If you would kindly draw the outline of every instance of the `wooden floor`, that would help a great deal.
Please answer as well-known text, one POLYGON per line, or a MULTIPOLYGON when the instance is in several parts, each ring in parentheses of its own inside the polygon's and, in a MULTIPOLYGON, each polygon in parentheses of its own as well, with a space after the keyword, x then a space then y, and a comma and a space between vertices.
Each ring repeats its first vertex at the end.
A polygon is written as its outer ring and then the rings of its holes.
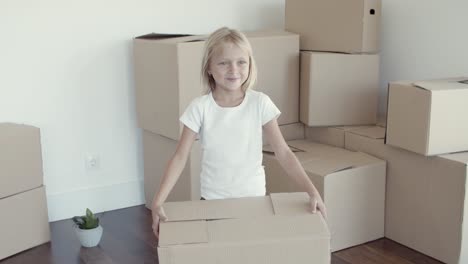
MULTIPOLYGON (((143 206, 138 206, 99 214, 104 231, 103 237, 99 246, 94 248, 82 248, 74 234, 71 220, 58 221, 51 224, 52 241, 8 258, 0 262, 2 264, 26 264, 30 263, 39 264, 45 263, 62 264, 108 264, 112 263, 123 264, 157 263, 157 242, 151 232, 151 218, 150 211, 143 206)), ((337 252, 332 254, 332 264, 350 264, 354 263, 365 264, 375 263, 382 264, 429 264, 442 263, 385 238, 355 247, 337 252)))

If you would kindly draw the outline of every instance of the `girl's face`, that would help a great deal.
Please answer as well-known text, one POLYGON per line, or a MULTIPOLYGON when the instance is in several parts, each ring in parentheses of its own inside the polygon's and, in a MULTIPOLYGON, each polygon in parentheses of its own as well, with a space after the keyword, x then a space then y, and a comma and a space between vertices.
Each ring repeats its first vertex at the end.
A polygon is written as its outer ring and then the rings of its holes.
POLYGON ((221 43, 215 50, 209 65, 209 72, 214 78, 216 85, 216 89, 222 89, 226 91, 235 91, 241 89, 241 85, 245 82, 248 77, 249 71, 249 58, 248 53, 233 43, 221 43))

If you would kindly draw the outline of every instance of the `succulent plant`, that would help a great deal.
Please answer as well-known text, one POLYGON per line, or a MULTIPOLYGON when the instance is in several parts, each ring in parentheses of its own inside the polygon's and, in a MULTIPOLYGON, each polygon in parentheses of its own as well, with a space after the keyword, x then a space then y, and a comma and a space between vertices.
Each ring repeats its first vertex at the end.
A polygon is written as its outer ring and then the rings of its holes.
POLYGON ((72 218, 73 222, 81 229, 93 229, 99 226, 99 218, 94 215, 91 211, 91 210, 87 208, 86 211, 86 215, 84 216, 76 216, 72 218))

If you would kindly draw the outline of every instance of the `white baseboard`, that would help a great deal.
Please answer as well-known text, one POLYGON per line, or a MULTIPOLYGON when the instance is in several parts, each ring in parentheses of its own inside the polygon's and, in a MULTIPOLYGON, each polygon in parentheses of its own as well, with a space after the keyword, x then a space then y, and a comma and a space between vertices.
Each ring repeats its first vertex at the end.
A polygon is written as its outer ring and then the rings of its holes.
POLYGON ((86 208, 88 208, 95 213, 119 209, 143 204, 145 203, 143 183, 143 179, 138 179, 127 182, 90 188, 61 193, 47 195, 48 213, 50 223, 51 222, 71 218, 78 215, 84 215, 86 208))

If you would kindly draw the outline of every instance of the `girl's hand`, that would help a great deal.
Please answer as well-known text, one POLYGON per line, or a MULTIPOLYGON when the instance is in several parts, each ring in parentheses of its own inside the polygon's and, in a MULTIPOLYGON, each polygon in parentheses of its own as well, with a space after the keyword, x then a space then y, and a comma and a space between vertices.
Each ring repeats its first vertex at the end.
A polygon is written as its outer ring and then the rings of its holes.
POLYGON ((327 220, 327 211, 324 203, 319 194, 315 194, 310 196, 310 204, 312 213, 316 213, 317 211, 318 210, 322 215, 325 220, 327 220))
POLYGON ((153 231, 157 239, 159 239, 159 225, 160 221, 167 221, 167 217, 162 207, 163 206, 159 206, 152 210, 153 225, 152 223, 152 225, 153 231))

